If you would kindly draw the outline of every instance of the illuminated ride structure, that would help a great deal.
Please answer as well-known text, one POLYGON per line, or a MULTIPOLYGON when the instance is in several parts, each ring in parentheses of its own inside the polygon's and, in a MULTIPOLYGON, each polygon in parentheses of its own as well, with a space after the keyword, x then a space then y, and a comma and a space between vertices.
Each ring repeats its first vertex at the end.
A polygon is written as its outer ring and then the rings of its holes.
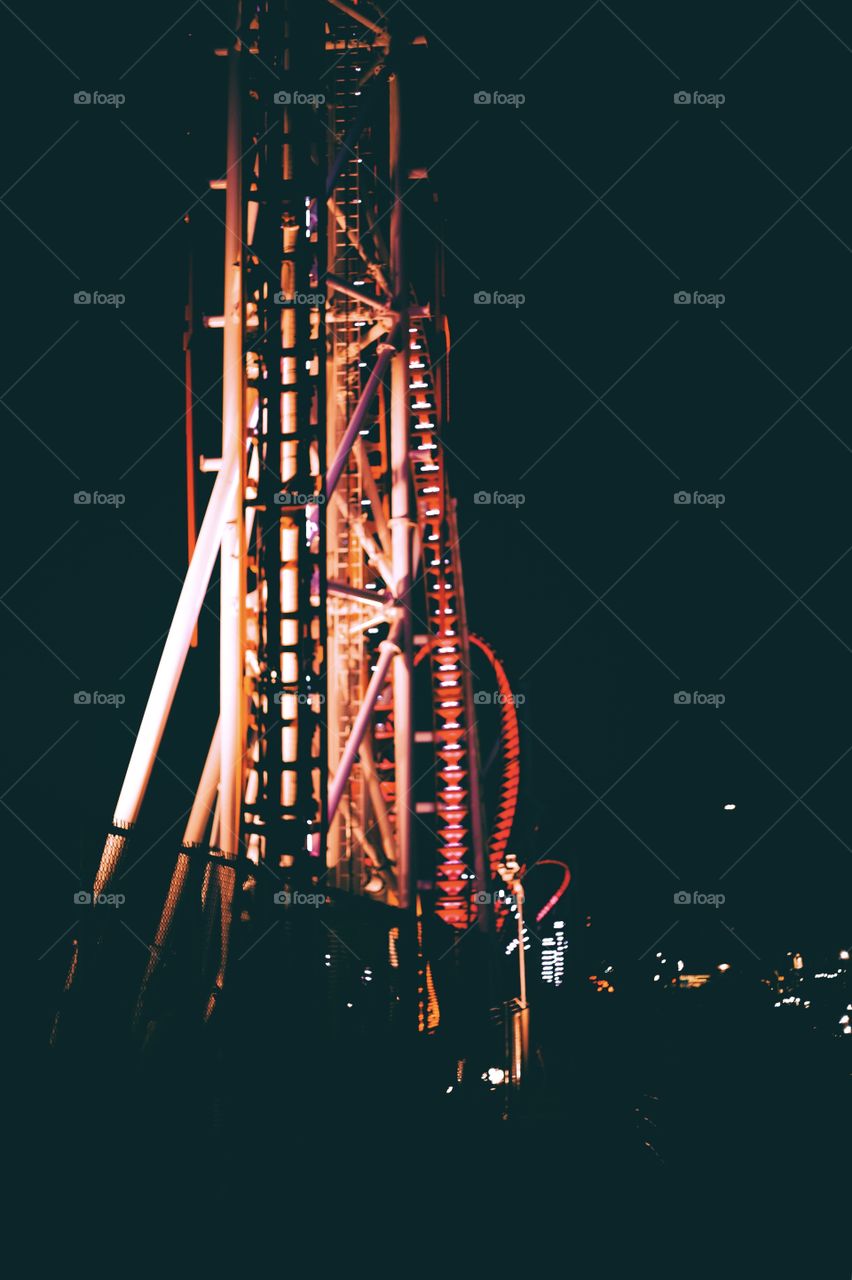
MULTIPOLYGON (((218 721, 212 696, 205 761, 141 981, 130 1005, 137 1034, 148 1037, 161 1016, 170 979, 198 965, 187 1009, 202 1022, 214 1021, 237 960, 269 933, 253 964, 273 990, 288 990, 310 972, 313 995, 325 981, 323 1000, 346 1011, 367 982, 382 990, 383 1014, 427 1033, 439 1027, 447 974, 466 950, 453 944, 471 934, 486 951, 506 914, 499 877, 518 801, 519 729, 506 673, 488 645, 468 631, 454 502, 450 494, 442 438, 448 416, 448 331, 439 282, 425 300, 415 296, 409 276, 410 223, 402 199, 428 175, 407 159, 403 131, 406 76, 426 41, 392 35, 374 5, 265 0, 246 9, 228 60, 227 156, 224 189, 224 308, 206 327, 222 330, 222 458, 204 462, 217 473, 95 876, 93 898, 110 893, 126 857, 216 560, 220 564, 218 721), (471 650, 487 658, 497 682, 502 748, 501 796, 490 824, 482 803, 471 650), (186 955, 186 920, 200 943, 186 955), (286 957, 275 950, 278 936, 290 939, 286 957)), ((104 936, 92 922, 76 941, 65 994, 70 1002, 104 936)), ((484 980, 479 997, 486 1012, 494 999, 484 980)))

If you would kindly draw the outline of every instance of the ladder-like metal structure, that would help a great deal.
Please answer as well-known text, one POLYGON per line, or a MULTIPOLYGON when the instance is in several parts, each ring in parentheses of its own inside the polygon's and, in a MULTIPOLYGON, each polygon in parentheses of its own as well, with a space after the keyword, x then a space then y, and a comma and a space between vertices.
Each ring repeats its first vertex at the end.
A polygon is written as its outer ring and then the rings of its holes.
MULTIPOLYGON (((503 715, 507 774, 489 857, 480 784, 470 649, 455 512, 442 445, 446 417, 449 332, 437 297, 419 301, 410 280, 404 198, 424 171, 406 161, 403 128, 407 67, 423 40, 391 31, 376 5, 361 1, 265 0, 239 15, 228 59, 228 138, 224 194, 224 299, 222 327, 222 447, 218 470, 95 878, 95 899, 112 885, 133 834, 217 554, 220 560, 218 717, 136 1001, 135 1025, 148 1026, 151 987, 175 944, 176 920, 191 896, 206 919, 206 970, 200 1014, 209 1021, 225 989, 234 930, 259 937, 282 909, 295 913, 301 901, 362 899, 381 907, 389 970, 408 962, 416 971, 420 1029, 436 1027, 439 1006, 423 937, 428 912, 460 934, 476 923, 485 934, 495 923, 490 901, 517 804, 517 721, 503 715), (414 743, 432 755, 433 800, 418 800, 414 743), (423 659, 430 673, 416 704, 431 707, 431 718, 415 732, 415 670, 423 659)), ((76 940, 66 990, 77 981, 82 939, 76 940)))

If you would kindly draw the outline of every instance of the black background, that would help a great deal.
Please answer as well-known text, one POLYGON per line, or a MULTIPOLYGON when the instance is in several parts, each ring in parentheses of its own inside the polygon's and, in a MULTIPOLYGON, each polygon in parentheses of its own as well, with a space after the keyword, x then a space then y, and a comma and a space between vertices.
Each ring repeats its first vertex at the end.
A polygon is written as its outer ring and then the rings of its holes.
MULTIPOLYGON (((575 868, 576 908, 593 913, 602 953, 631 963, 675 924, 670 943, 691 962, 730 961, 769 970, 789 948, 829 957, 849 941, 852 632, 847 605, 852 571, 850 384, 852 14, 834 3, 694 3, 522 5, 498 16, 490 4, 398 4, 428 35, 434 72, 408 99, 410 165, 426 165, 442 195, 452 349, 451 485, 458 499, 470 624, 495 644, 525 700, 525 812, 516 840, 523 855, 559 854, 575 868), (677 889, 726 894, 722 909, 674 906, 677 889), (725 294, 723 307, 674 305, 676 290, 725 294), (475 305, 477 290, 524 294, 522 307, 475 305), (679 689, 725 695, 724 707, 674 704, 679 689), (724 106, 673 103, 677 90, 726 94, 724 106), (677 490, 725 495, 723 507, 673 502, 677 490), (526 96, 522 106, 474 103, 481 90, 526 96), (476 503, 478 491, 523 494, 523 506, 476 503)), ((4 633, 11 864, 38 893, 23 903, 28 952, 47 1009, 66 960, 59 936, 74 923, 72 892, 97 858, 185 566, 181 340, 186 270, 184 214, 216 246, 222 196, 204 189, 224 164, 224 63, 209 54, 228 34, 210 7, 150 4, 131 12, 103 4, 3 13, 4 243, 4 633), (76 289, 125 293, 121 309, 74 306, 76 289), (74 706, 78 688, 124 693, 124 708, 74 706), (78 489, 125 494, 122 509, 74 506, 78 489), (73 104, 79 88, 127 94, 120 109, 73 104)), ((160 757, 155 839, 188 808, 214 711, 204 698, 214 634, 208 617, 160 757)), ((201 448, 216 453, 217 388, 196 409, 201 448)), ((163 839, 148 856, 169 866, 173 839, 163 839)))

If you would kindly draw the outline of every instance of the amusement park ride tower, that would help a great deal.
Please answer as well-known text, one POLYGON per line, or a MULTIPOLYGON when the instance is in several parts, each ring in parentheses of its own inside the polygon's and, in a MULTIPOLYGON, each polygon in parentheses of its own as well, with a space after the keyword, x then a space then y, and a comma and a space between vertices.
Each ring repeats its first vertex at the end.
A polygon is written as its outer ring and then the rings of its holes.
MULTIPOLYGON (((233 955, 284 918, 311 916, 325 922, 320 961, 341 954, 333 913, 359 902, 380 921, 381 947, 365 973, 410 969, 418 1028, 433 1031, 441 1014, 425 938, 435 918, 446 937, 489 936, 506 913, 496 888, 518 798, 518 724, 505 674, 489 647, 468 632, 456 522, 441 439, 448 417, 449 331, 438 286, 426 299, 416 297, 408 272, 410 226, 403 200, 428 175, 408 157, 404 134, 407 74, 426 40, 390 29, 378 6, 362 1, 265 0, 241 7, 228 50, 227 171, 212 187, 224 190, 224 306, 205 326, 222 329, 222 456, 204 463, 216 476, 101 856, 92 897, 108 893, 127 854, 217 557, 220 565, 218 694, 211 688, 205 764, 133 1005, 136 1030, 145 1034, 157 1016, 151 1001, 180 944, 180 922, 189 910, 205 920, 204 974, 196 1014, 213 1019, 233 966, 233 955), (497 812, 488 823, 481 794, 470 644, 490 660, 500 691, 503 777, 497 812)), ((75 945, 65 991, 69 1003, 104 947, 97 904, 75 945)))

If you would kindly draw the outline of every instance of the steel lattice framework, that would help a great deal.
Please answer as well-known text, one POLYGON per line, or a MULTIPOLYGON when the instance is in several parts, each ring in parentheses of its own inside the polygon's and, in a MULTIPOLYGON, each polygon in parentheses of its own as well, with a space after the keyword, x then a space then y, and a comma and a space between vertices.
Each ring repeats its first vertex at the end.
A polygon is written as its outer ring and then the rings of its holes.
MULTIPOLYGON (((286 899, 324 887, 334 895, 364 895, 399 912, 400 922, 422 920, 417 881, 434 885, 433 910, 454 930, 493 926, 489 891, 507 848, 518 798, 518 725, 507 677, 491 649, 468 632, 456 519, 442 444, 446 416, 449 331, 438 300, 418 302, 408 276, 404 187, 416 173, 403 160, 404 93, 412 40, 399 41, 374 5, 264 0, 237 21, 238 39, 228 51, 228 127, 225 200, 223 343, 222 449, 215 481, 104 847, 94 886, 96 898, 112 884, 133 833, 217 555, 220 561, 218 717, 137 1000, 137 1018, 144 1018, 147 995, 187 893, 199 893, 215 944, 203 1012, 210 1017, 224 988, 234 919, 265 921, 260 868, 272 869, 286 899), (483 651, 497 673, 505 771, 498 811, 486 841, 471 670, 471 643, 483 651), (434 802, 415 802, 415 743, 431 752, 434 802), (415 729, 415 668, 428 668, 430 721, 415 729)), ((420 1027, 435 1025, 434 992, 428 962, 420 956, 420 1027)), ((390 927, 391 964, 399 928, 390 927)))

